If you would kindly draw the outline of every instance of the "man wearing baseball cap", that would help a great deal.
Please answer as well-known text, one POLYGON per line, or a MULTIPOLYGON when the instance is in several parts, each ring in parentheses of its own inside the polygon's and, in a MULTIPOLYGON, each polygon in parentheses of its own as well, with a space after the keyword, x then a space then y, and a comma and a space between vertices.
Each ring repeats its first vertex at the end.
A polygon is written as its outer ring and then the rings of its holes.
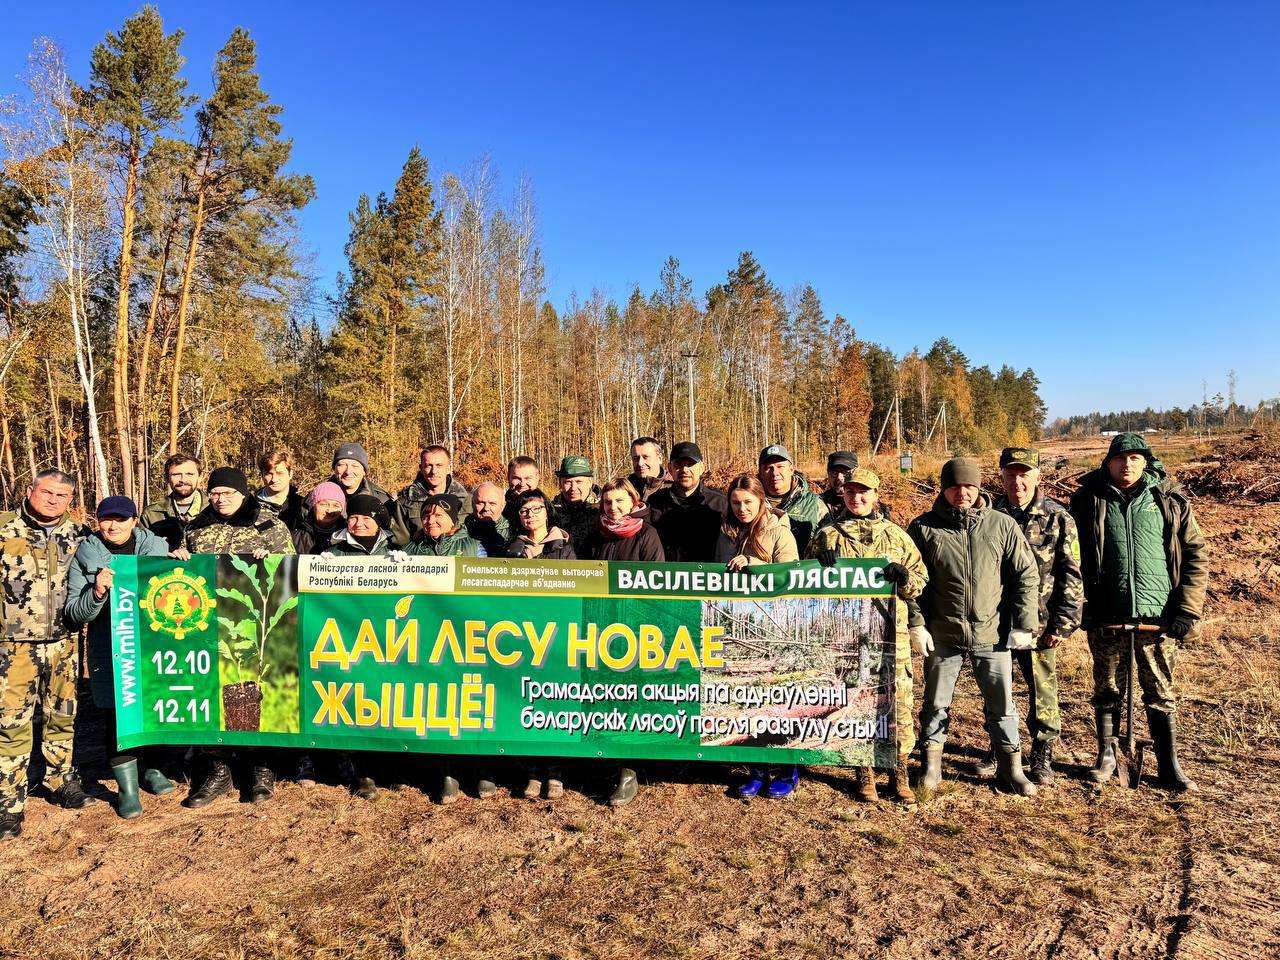
POLYGON ((764 488, 770 505, 786 513, 790 521, 790 529, 796 540, 798 549, 803 556, 815 531, 828 514, 828 507, 817 494, 811 490, 807 479, 803 473, 795 470, 793 458, 789 450, 781 444, 772 444, 762 449, 758 459, 758 478, 764 488))
POLYGON ((827 485, 820 497, 827 507, 829 516, 833 517, 844 510, 843 485, 848 475, 859 467, 859 461, 856 453, 849 451, 834 451, 827 457, 827 485))
MULTIPOLYGON (((1079 545, 1075 522, 1064 505, 1046 496, 1040 487, 1039 454, 1035 449, 1017 447, 1003 449, 999 463, 1004 493, 995 500, 993 508, 1012 517, 1024 535, 1035 559, 1039 580, 1039 628, 1033 649, 1011 651, 1028 687, 1027 729, 1032 739, 1031 762, 1027 777, 1041 786, 1053 781, 1053 749, 1061 731, 1056 664, 1057 646, 1079 627, 1084 599, 1079 566, 1079 545)), ((1007 606, 1002 612, 1001 637, 1007 639, 1010 626, 1007 606)))
POLYGON ((672 485, 653 494, 649 501, 651 521, 659 533, 667 560, 673 562, 714 562, 722 524, 728 501, 722 491, 708 486, 703 481, 705 466, 700 448, 693 441, 682 441, 673 446, 668 463, 668 472, 672 479, 672 485))
MULTIPOLYGON (((839 517, 820 527, 810 544, 807 556, 831 567, 840 558, 882 558, 888 561, 884 571, 884 579, 893 585, 897 597, 895 613, 895 728, 898 744, 898 760, 890 775, 890 785, 894 801, 909 807, 916 802, 909 783, 908 760, 915 741, 914 720, 913 673, 908 627, 908 601, 918 599, 928 581, 928 571, 915 543, 904 530, 882 516, 878 509, 879 476, 866 468, 854 468, 845 475, 842 482, 843 506, 839 517)), ((877 800, 874 768, 866 767, 857 769, 858 797, 868 803, 877 800)))
POLYGON ((1141 435, 1127 432, 1114 438, 1100 468, 1084 476, 1069 505, 1080 535, 1081 565, 1085 602, 1083 618, 1093 659, 1095 720, 1097 725, 1098 757, 1089 777, 1101 785, 1115 773, 1119 715, 1129 667, 1129 631, 1114 628, 1134 624, 1151 628, 1135 636, 1136 669, 1157 758, 1159 786, 1179 793, 1197 788, 1183 772, 1178 761, 1175 720, 1174 665, 1178 646, 1202 618, 1208 573, 1204 539, 1183 488, 1166 477, 1165 469, 1141 435))
POLYGON ((997 782, 1008 791, 1029 797, 1038 791, 1022 772, 1018 719, 1012 693, 1012 649, 1031 649, 1038 626, 1039 577, 1027 542, 1011 516, 992 510, 989 496, 981 490, 981 467, 975 459, 953 458, 941 468, 940 493, 931 510, 914 520, 908 529, 928 568, 929 581, 911 615, 910 633, 913 645, 924 656, 925 686, 921 713, 922 769, 921 787, 932 793, 942 780, 941 759, 949 728, 952 700, 960 669, 967 657, 984 700, 985 723, 997 761, 997 782), (1002 615, 1007 617, 1009 632, 1001 636, 1002 615))
POLYGON ((587 556, 586 543, 595 530, 599 515, 600 488, 594 483, 594 472, 587 457, 576 455, 563 458, 559 467, 555 472, 560 492, 552 501, 556 519, 555 523, 568 533, 575 552, 580 557, 587 556))

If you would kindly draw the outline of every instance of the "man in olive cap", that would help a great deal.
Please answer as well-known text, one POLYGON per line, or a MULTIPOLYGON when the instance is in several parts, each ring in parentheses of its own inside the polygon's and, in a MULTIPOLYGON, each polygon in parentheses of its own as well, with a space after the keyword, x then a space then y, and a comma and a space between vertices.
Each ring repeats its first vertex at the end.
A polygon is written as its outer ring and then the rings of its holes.
MULTIPOLYGON (((1027 777, 1041 786, 1055 778, 1052 767, 1053 749, 1061 731, 1056 664, 1057 647, 1079 627, 1083 602, 1079 562, 1080 556, 1076 524, 1064 505, 1046 496, 1040 487, 1039 452, 1028 448, 1004 448, 999 462, 1004 493, 995 500, 994 508, 1014 518, 1030 547, 1039 573, 1039 627, 1034 648, 1011 653, 1027 684, 1029 696, 1027 727, 1032 739, 1031 764, 1027 777)), ((1007 638, 1010 626, 1007 607, 1002 610, 1001 637, 1007 638)))
POLYGON ((941 781, 941 756, 949 728, 952 697, 961 666, 967 657, 984 700, 985 724, 997 762, 996 780, 1005 790, 1032 797, 1038 790, 1022 773, 1018 718, 1012 694, 1012 663, 1010 650, 1031 649, 1038 626, 1039 579, 1029 546, 1013 518, 992 509, 989 496, 981 491, 981 467, 975 459, 955 458, 944 464, 941 473, 941 491, 932 509, 912 522, 908 532, 917 545, 928 569, 928 580, 917 607, 912 607, 910 633, 913 645, 924 656, 925 682, 921 723, 923 787, 932 793, 941 781), (1002 613, 1008 618, 1008 634, 1000 635, 1002 613))
POLYGON ((1140 624, 1158 629, 1137 634, 1135 645, 1137 672, 1157 761, 1159 786, 1179 793, 1197 788, 1180 768, 1177 753, 1173 672, 1178 645, 1202 618, 1208 571, 1204 540, 1183 487, 1168 479, 1163 466, 1140 435, 1128 432, 1114 438, 1100 468, 1084 476, 1069 506, 1079 530, 1085 606, 1083 618, 1093 659, 1095 720, 1097 726, 1098 756, 1089 778, 1104 784, 1116 771, 1115 751, 1123 693, 1127 683, 1129 630, 1116 629, 1140 624))
POLYGON ((569 456, 562 459, 560 466, 555 472, 561 490, 551 503, 557 518, 555 523, 567 532, 575 552, 579 556, 586 556, 586 542, 595 529, 599 514, 600 489, 594 483, 594 472, 586 456, 569 456))

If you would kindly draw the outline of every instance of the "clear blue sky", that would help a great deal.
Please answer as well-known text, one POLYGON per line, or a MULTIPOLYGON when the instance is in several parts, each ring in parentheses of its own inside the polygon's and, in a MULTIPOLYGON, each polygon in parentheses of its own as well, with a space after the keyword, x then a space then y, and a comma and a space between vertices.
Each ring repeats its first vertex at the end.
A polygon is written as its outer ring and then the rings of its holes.
MULTIPOLYGON (((780 287, 811 282, 829 310, 849 317, 861 335, 901 351, 948 335, 977 363, 1036 368, 1052 414, 1193 403, 1204 379, 1225 392, 1226 370, 1236 368, 1242 402, 1280 395, 1280 3, 865 4, 525 3, 208 4, 158 4, 169 28, 182 27, 192 90, 207 93, 211 58, 234 25, 245 25, 257 41, 264 87, 285 108, 284 127, 295 140, 294 168, 314 175, 319 195, 300 221, 325 289, 341 266, 348 214, 360 192, 390 188, 410 146, 420 143, 437 175, 489 154, 508 191, 521 171, 535 181, 551 300, 598 287, 621 300, 634 282, 652 290, 665 256, 675 254, 700 294, 751 248, 780 287)), ((8 5, 0 46, 1 87, 11 89, 35 34, 58 38, 82 77, 93 45, 142 4, 104 2, 8 5)))

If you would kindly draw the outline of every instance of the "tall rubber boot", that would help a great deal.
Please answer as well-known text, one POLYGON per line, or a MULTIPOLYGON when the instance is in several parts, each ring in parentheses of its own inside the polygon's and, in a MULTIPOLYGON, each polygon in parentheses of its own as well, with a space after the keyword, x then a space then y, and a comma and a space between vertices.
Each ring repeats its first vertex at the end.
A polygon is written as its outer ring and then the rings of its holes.
POLYGON ((615 808, 623 806, 631 802, 638 795, 638 780, 634 769, 622 767, 619 771, 616 788, 608 799, 608 805, 615 808))
POLYGON ((1016 795, 1027 797, 1035 796, 1038 792, 1038 787, 1025 777, 1022 767, 1021 747, 1007 746, 1000 746, 996 752, 997 771, 996 779, 999 786, 1016 795))
POLYGON ((139 777, 137 761, 134 757, 122 758, 112 762, 112 772, 118 786, 118 795, 116 809, 118 816, 124 819, 132 819, 140 816, 143 811, 139 795, 139 777))
POLYGON ((943 744, 926 741, 922 747, 921 758, 921 776, 920 785, 925 791, 932 793, 937 790, 942 780, 941 764, 943 751, 943 744))
POLYGON ((175 787, 174 783, 168 779, 162 771, 156 768, 146 768, 142 773, 141 781, 143 788, 153 795, 165 795, 174 791, 175 787))
POLYGON ((1116 735, 1117 725, 1116 721, 1118 713, 1110 708, 1095 708, 1095 719, 1098 753, 1094 767, 1086 774, 1093 783, 1104 784, 1115 775, 1117 763, 1116 758, 1117 739, 1116 735))
POLYGON ((1154 744, 1157 763, 1157 784, 1160 788, 1176 792, 1198 792, 1198 786, 1184 774, 1180 767, 1177 755, 1176 730, 1174 714, 1148 709, 1147 713, 1148 725, 1154 744))

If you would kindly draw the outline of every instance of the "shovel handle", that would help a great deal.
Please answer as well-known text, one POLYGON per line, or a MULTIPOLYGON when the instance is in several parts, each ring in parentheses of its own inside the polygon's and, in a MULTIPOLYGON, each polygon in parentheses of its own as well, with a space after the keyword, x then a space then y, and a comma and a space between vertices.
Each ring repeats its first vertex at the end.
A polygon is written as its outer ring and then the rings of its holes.
POLYGON ((1101 630, 1118 633, 1124 633, 1157 634, 1163 632, 1163 626, 1156 624, 1130 624, 1108 624, 1100 627, 1101 630))

